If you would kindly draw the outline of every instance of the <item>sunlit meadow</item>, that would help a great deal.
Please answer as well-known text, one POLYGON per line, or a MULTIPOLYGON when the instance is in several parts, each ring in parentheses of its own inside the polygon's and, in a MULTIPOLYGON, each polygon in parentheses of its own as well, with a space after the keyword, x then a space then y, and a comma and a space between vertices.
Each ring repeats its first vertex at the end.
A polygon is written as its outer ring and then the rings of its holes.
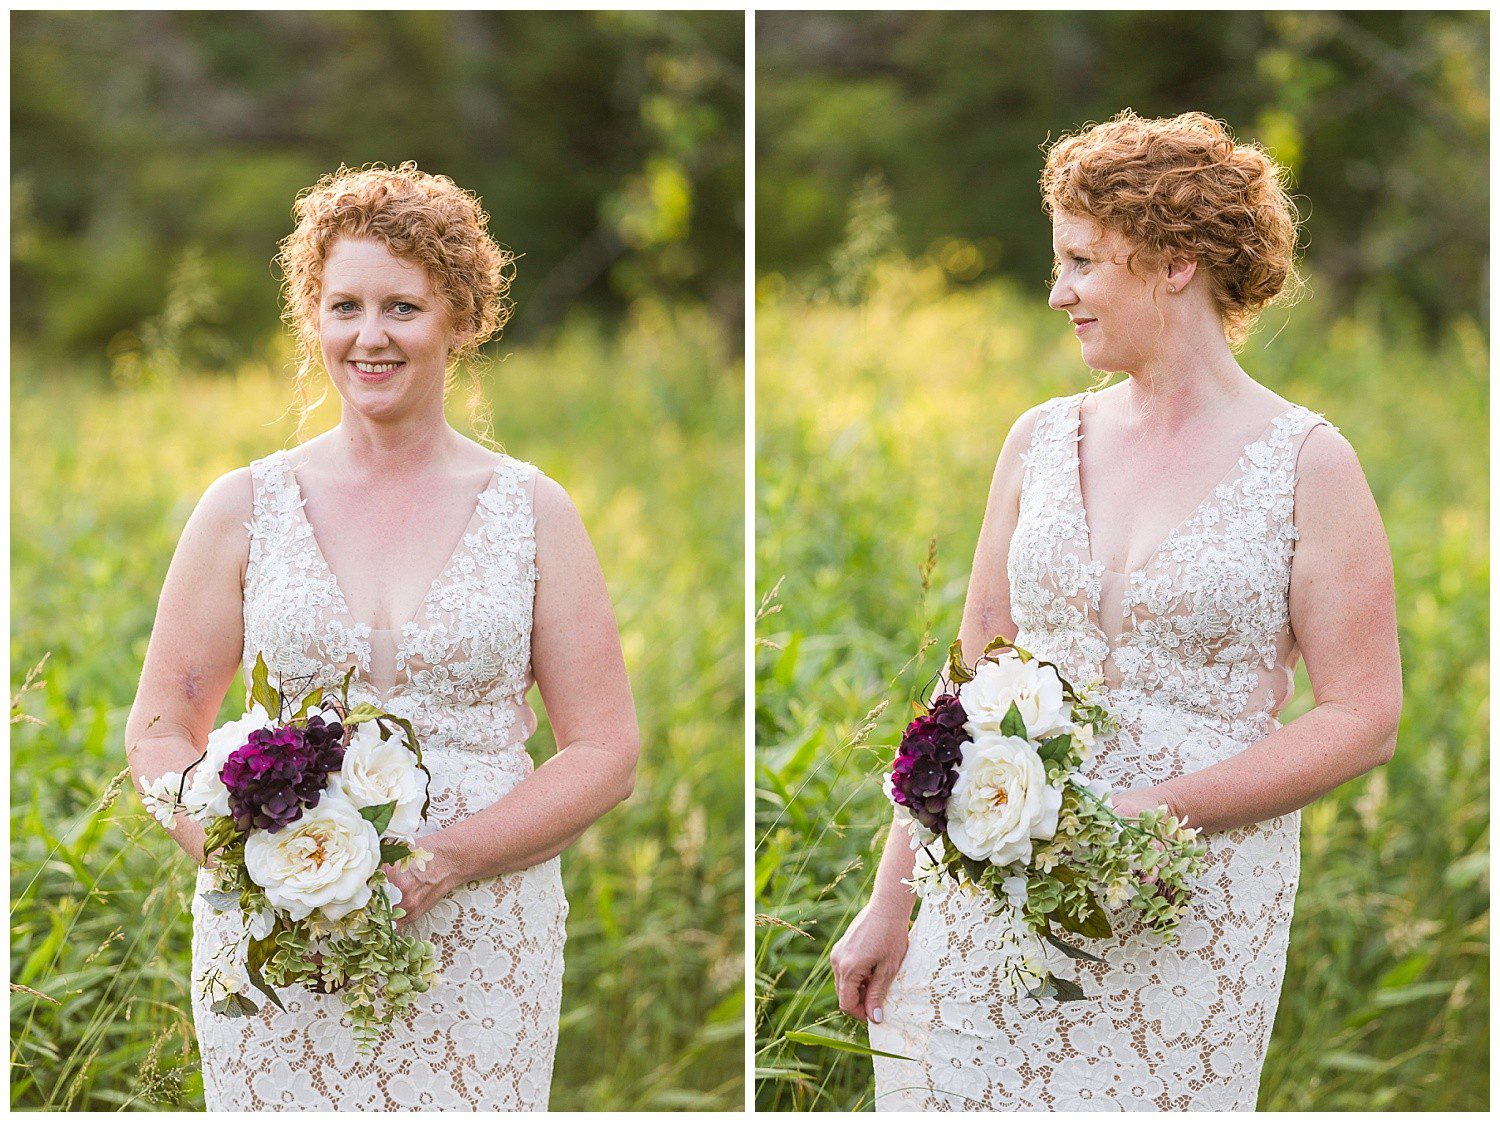
MULTIPOLYGON (((936 265, 891 263, 878 272, 864 300, 850 304, 800 292, 775 275, 761 279, 757 325, 757 592, 765 601, 757 626, 756 1035, 759 1105, 764 1109, 869 1110, 873 1091, 868 1058, 810 1041, 819 1033, 862 1044, 865 1034, 838 1013, 826 953, 866 897, 889 814, 878 781, 911 708, 955 632, 994 460, 1012 422, 1030 405, 1090 384, 1066 325, 1045 307, 1045 292, 997 284, 956 287, 936 265), (926 636, 938 642, 908 665, 926 636), (934 542, 936 568, 923 575, 934 542)), ((1302 869, 1285 986, 1261 1089, 1262 1110, 1484 1110, 1488 1103, 1488 709, 1487 337, 1473 322, 1455 321, 1435 337, 1373 308, 1322 309, 1315 298, 1270 314, 1241 357, 1248 370, 1286 398, 1327 414, 1357 449, 1387 525, 1396 567, 1406 703, 1395 760, 1303 812, 1302 869)), ((1302 671, 1287 721, 1312 703, 1302 671)))
MULTIPOLYGON (((618 330, 576 321, 550 342, 519 349, 490 371, 495 435, 512 455, 534 462, 568 489, 586 522, 611 585, 642 725, 643 753, 637 791, 562 858, 570 904, 563 1018, 552 1096, 552 1109, 736 1109, 743 1100, 743 376, 737 349, 703 316, 642 304, 618 330)), ((129 793, 109 786, 124 765, 123 728, 173 543, 199 495, 213 478, 281 446, 290 438, 289 385, 279 362, 252 363, 229 377, 181 376, 126 389, 16 359, 12 441, 12 663, 18 692, 28 669, 51 652, 38 681, 12 708, 35 719, 12 724, 12 1106, 25 1110, 202 1109, 202 1092, 188 1002, 190 864, 129 793)), ((541 759, 553 746, 546 722, 532 743, 541 759)), ((334 417, 326 406, 308 428, 320 432, 334 417)), ((237 689, 224 704, 226 717, 244 705, 237 689)))

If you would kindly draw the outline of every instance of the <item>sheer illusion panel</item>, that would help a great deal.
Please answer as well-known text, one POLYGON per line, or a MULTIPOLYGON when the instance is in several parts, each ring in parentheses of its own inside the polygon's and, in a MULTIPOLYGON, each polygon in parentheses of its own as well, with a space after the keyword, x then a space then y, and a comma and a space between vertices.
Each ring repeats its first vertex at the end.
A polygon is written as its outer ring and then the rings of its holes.
MULTIPOLYGON (((1105 963, 1056 963, 1090 995, 1088 1001, 1044 1004, 1000 992, 1001 931, 977 899, 957 891, 925 900, 912 932, 911 948, 888 997, 884 1026, 871 1026, 872 1045, 918 1061, 876 1060, 877 1106, 882 1109, 1254 1109, 1259 1076, 1279 994, 1298 871, 1297 814, 1206 838, 1210 854, 1178 942, 1167 947, 1141 930, 1126 907, 1111 910, 1112 937, 1092 946, 1105 963)), ((1040 411, 1024 464, 1020 513, 1008 558, 1016 642, 1059 667, 1074 684, 1099 683, 1120 731, 1101 740, 1087 770, 1120 789, 1146 786, 1226 759, 1274 730, 1288 696, 1297 654, 1287 618, 1297 451, 1320 416, 1297 406, 1278 416, 1199 507, 1167 536, 1146 564, 1130 574, 1111 574, 1092 557, 1078 473, 1079 409, 1084 395, 1050 401, 1040 411)))
MULTIPOLYGON (((275 681, 334 689, 352 666, 351 704, 367 701, 413 721, 431 777, 428 833, 491 806, 533 770, 524 743, 537 725, 525 696, 531 684, 530 643, 536 571, 533 466, 502 456, 458 547, 428 592, 416 617, 397 632, 354 620, 338 582, 319 550, 284 451, 252 464, 256 495, 245 593, 245 673, 262 654, 275 681)), ((434 942, 441 979, 406 1018, 391 1026, 368 1057, 356 1054, 338 996, 289 991, 284 1014, 267 1002, 256 1017, 232 1020, 212 1016, 195 993, 194 1008, 209 1109, 546 1109, 560 1006, 566 907, 557 858, 521 872, 467 883, 417 920, 412 932, 434 942)), ((194 900, 195 974, 220 943, 238 936, 238 914, 216 915, 194 900)))

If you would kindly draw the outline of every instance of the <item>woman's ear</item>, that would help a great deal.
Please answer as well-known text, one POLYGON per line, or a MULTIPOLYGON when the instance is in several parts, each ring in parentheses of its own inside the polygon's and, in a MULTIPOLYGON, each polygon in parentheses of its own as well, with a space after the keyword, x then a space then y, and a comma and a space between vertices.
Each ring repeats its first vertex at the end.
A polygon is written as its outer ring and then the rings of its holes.
POLYGON ((1196 272, 1196 258, 1188 256, 1168 260, 1166 270, 1166 282, 1168 292, 1173 294, 1183 291, 1191 281, 1196 272))

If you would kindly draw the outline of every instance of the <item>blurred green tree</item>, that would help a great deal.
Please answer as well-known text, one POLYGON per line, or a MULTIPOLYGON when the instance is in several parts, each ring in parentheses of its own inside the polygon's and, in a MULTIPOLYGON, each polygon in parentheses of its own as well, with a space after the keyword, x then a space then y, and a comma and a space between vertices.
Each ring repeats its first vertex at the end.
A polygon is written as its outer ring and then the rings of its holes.
POLYGON ((840 240, 847 201, 870 170, 881 170, 891 185, 904 248, 921 253, 941 238, 997 239, 980 275, 1003 273, 1040 285, 1047 274, 1051 246, 1036 187, 1046 141, 1127 107, 1149 116, 1200 109, 1226 120, 1239 136, 1261 140, 1291 169, 1306 225, 1308 263, 1320 281, 1314 295, 1331 306, 1369 295, 1408 302, 1432 324, 1458 313, 1487 318, 1488 226, 1488 13, 1445 11, 1311 12, 765 12, 757 18, 757 268, 802 275, 820 269, 840 240))
POLYGON ((412 159, 482 195, 496 236, 521 254, 514 330, 524 335, 554 321, 577 302, 613 315, 641 296, 704 302, 739 315, 743 275, 743 16, 737 12, 664 13, 548 12, 159 11, 18 13, 12 22, 13 331, 20 346, 72 357, 99 357, 165 311, 170 280, 195 245, 221 309, 219 330, 241 348, 276 331, 276 285, 267 267, 276 241, 288 231, 294 194, 337 165, 412 159))

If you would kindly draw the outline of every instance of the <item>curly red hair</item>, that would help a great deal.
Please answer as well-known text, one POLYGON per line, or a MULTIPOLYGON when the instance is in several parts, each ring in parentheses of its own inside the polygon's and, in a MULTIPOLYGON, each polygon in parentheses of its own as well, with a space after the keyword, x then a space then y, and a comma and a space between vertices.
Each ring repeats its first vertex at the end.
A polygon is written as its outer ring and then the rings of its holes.
POLYGON ((499 334, 513 309, 508 294, 514 274, 514 254, 496 242, 488 232, 489 219, 478 196, 457 186, 449 177, 422 172, 412 160, 393 168, 378 163, 356 168, 342 166, 299 194, 294 204, 295 229, 279 243, 276 264, 282 276, 283 318, 296 340, 298 355, 297 382, 305 413, 311 407, 308 385, 319 354, 318 319, 324 265, 332 243, 340 236, 378 240, 397 256, 424 268, 448 311, 459 341, 450 361, 450 372, 462 361, 473 362, 481 345, 499 334))
POLYGON ((1127 109, 1108 121, 1063 137, 1048 149, 1041 184, 1044 206, 1049 216, 1060 212, 1087 217, 1125 236, 1147 260, 1157 262, 1178 255, 1192 255, 1210 279, 1212 294, 1231 344, 1242 343, 1260 312, 1272 302, 1295 291, 1301 283, 1295 265, 1299 220, 1287 188, 1289 172, 1257 144, 1237 142, 1224 123, 1196 111, 1169 118, 1147 119, 1127 109))

